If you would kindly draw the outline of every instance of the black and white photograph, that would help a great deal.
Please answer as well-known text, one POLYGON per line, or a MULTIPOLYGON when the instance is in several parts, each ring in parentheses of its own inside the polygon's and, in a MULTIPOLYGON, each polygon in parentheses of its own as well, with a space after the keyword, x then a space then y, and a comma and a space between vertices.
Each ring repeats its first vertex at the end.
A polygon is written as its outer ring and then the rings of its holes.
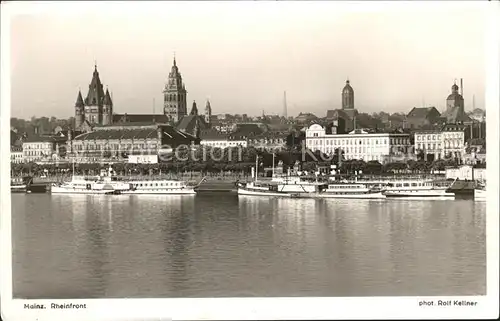
POLYGON ((353 2, 345 1, 177 1, 136 2, 2 2, 1 175, 1 310, 4 320, 105 319, 171 320, 458 318, 498 318, 498 156, 500 3, 496 1, 353 2))

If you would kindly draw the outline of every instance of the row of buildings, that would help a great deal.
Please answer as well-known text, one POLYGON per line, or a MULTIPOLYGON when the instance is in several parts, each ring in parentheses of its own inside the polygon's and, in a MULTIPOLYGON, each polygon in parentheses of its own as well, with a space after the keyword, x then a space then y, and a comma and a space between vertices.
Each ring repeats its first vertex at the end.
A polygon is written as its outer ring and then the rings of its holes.
POLYGON ((485 149, 481 146, 472 146, 472 151, 465 142, 465 126, 457 124, 447 124, 436 130, 423 130, 411 132, 398 131, 390 132, 381 132, 359 129, 354 130, 347 134, 338 134, 334 131, 328 132, 325 127, 318 124, 312 124, 306 131, 306 145, 309 149, 327 154, 335 153, 335 149, 340 149, 346 159, 357 159, 367 161, 376 161, 383 163, 416 159, 420 156, 430 161, 441 159, 454 158, 464 161, 469 158, 470 162, 474 160, 467 154, 476 153, 478 161, 484 161, 485 155, 485 149))
POLYGON ((301 144, 311 151, 320 151, 325 154, 333 154, 338 150, 342 151, 345 159, 356 159, 383 163, 413 159, 423 155, 430 161, 439 159, 456 158, 466 162, 485 161, 485 150, 482 145, 472 146, 465 143, 465 125, 447 124, 438 130, 402 131, 383 132, 366 129, 357 129, 345 134, 336 134, 334 125, 331 129, 315 123, 297 132, 277 132, 270 130, 263 124, 239 124, 232 133, 222 133, 214 129, 202 130, 198 136, 165 124, 150 124, 132 123, 126 125, 97 127, 92 131, 80 133, 74 131, 60 132, 56 135, 32 137, 25 140, 17 147, 12 147, 11 158, 12 163, 45 162, 72 160, 83 163, 109 161, 131 161, 137 155, 149 155, 146 162, 157 162, 157 155, 163 151, 175 149, 181 145, 188 146, 208 146, 218 148, 239 147, 253 147, 270 151, 283 151, 290 147, 294 137, 302 137, 301 144))
MULTIPOLYGON (((310 113, 301 113, 296 118, 264 115, 253 120, 246 115, 212 115, 212 106, 207 99, 204 114, 199 113, 197 104, 193 100, 191 110, 187 112, 187 91, 175 58, 163 91, 164 97, 163 114, 139 114, 115 113, 112 96, 109 90, 105 90, 96 65, 85 100, 79 90, 74 108, 75 124, 70 128, 59 128, 50 135, 39 133, 17 140, 11 151, 11 160, 15 163, 63 161, 71 158, 79 162, 120 161, 135 159, 133 155, 148 155, 147 162, 155 162, 159 153, 166 148, 175 148, 180 145, 217 147, 222 148, 241 146, 277 151, 290 147, 290 142, 303 144, 308 149, 329 154, 340 148, 347 159, 386 162, 411 158, 419 154, 429 155, 433 160, 452 156, 463 160, 470 151, 466 139, 474 136, 473 124, 484 124, 484 119, 473 119, 464 112, 464 99, 456 83, 446 101, 446 111, 441 115, 435 107, 413 108, 404 119, 398 131, 363 127, 357 124, 358 112, 354 104, 354 91, 348 79, 341 93, 341 109, 327 110, 326 117, 319 118, 310 113)), ((476 150, 480 155, 484 150, 479 146, 476 150)))

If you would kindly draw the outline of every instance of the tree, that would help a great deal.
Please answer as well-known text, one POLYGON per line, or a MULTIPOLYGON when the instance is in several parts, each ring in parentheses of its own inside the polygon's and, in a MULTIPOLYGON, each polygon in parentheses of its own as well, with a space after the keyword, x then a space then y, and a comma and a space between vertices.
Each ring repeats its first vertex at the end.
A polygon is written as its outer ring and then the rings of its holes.
POLYGON ((377 161, 369 161, 368 163, 367 161, 364 171, 368 174, 380 174, 382 171, 383 167, 381 163, 377 161))

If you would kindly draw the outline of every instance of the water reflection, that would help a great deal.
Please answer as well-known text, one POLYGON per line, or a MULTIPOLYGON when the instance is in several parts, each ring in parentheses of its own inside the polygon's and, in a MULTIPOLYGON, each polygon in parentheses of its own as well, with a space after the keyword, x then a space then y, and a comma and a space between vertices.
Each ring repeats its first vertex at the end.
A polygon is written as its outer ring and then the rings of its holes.
POLYGON ((417 201, 284 199, 275 199, 219 193, 192 196, 140 195, 99 196, 79 195, 21 195, 12 197, 13 210, 14 292, 15 297, 47 298, 78 297, 194 297, 249 296, 456 295, 471 295, 485 292, 485 204, 466 201, 417 201))

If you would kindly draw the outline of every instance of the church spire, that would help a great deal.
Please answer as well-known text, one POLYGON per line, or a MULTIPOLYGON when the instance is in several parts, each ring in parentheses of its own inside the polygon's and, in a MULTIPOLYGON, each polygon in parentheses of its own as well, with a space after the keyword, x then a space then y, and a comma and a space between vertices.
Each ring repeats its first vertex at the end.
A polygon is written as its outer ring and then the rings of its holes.
POLYGON ((198 116, 196 115, 198 115, 198 111, 197 106, 195 101, 193 101, 192 109, 191 110, 190 115, 198 116))
POLYGON ((106 88, 106 91, 103 103, 103 105, 112 106, 112 101, 108 88, 106 88))
POLYGON ((97 68, 96 64, 95 67, 90 85, 89 84, 89 89, 85 102, 86 105, 91 106, 101 106, 103 102, 105 94, 103 89, 103 85, 101 82, 97 68))
POLYGON ((75 107, 84 107, 84 104, 82 96, 80 89, 77 96, 76 104, 75 102, 75 107))

